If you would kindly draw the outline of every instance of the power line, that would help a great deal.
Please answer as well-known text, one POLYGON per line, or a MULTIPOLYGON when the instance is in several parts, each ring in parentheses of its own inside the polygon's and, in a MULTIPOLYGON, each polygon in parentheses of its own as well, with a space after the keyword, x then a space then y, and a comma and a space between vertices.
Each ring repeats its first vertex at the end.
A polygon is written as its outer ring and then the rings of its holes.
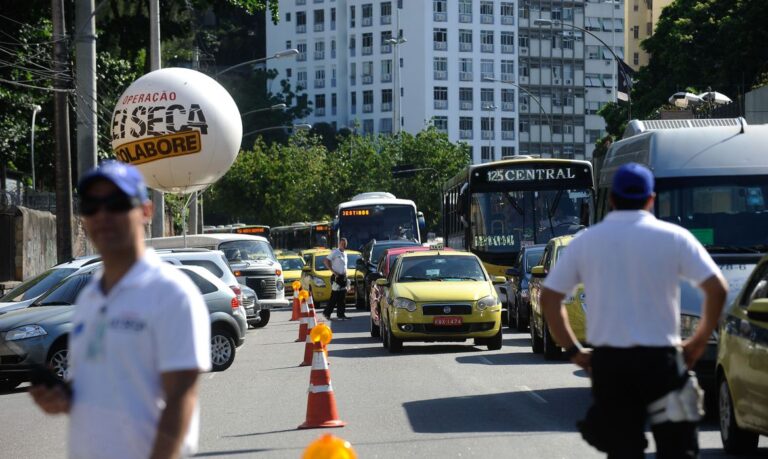
POLYGON ((57 92, 69 93, 73 91, 72 89, 62 89, 42 87, 31 85, 26 84, 15 81, 10 80, 6 80, 0 77, 0 83, 5 83, 26 88, 46 91, 57 92))

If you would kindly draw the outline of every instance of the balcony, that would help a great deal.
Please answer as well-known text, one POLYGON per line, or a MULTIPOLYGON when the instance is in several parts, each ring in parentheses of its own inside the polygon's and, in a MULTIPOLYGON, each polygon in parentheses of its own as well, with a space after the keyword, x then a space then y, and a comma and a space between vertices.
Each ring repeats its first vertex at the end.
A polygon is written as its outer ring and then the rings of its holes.
POLYGON ((351 114, 356 114, 357 112, 356 105, 352 104, 354 105, 351 105, 350 110, 351 114))
POLYGON ((331 21, 330 24, 330 30, 334 31, 335 29, 336 31, 336 21, 331 21))
POLYGON ((490 72, 481 72, 481 81, 490 80, 495 79, 494 73, 490 72))
POLYGON ((459 22, 462 23, 472 23, 472 14, 466 13, 464 13, 459 15, 459 22))
POLYGON ((325 86, 325 80, 321 79, 318 79, 314 80, 314 87, 317 88, 324 88, 325 86))
POLYGON ((473 130, 461 130, 460 129, 459 134, 460 139, 472 139, 473 137, 473 130))
POLYGON ((514 20, 514 16, 503 16, 502 15, 501 20, 502 25, 514 25, 515 21, 514 20))
POLYGON ((325 114, 325 108, 323 107, 316 107, 314 110, 314 114, 317 116, 324 116, 325 114))
POLYGON ((494 45, 492 44, 483 43, 482 45, 481 43, 481 51, 484 53, 493 53, 494 51, 494 45))
POLYGON ((460 81, 472 81, 473 79, 473 73, 471 72, 460 72, 460 81))
POLYGON ((337 82, 336 78, 331 78, 331 87, 334 87, 335 88, 337 84, 337 82))
POLYGON ((514 102, 502 102, 501 109, 502 107, 502 111, 515 111, 515 109, 514 102))
POLYGON ((501 45, 501 52, 505 54, 514 54, 515 50, 515 49, 514 45, 501 45))
POLYGON ((382 16, 380 17, 380 21, 381 25, 387 25, 391 24, 392 20, 392 16, 390 15, 385 15, 387 16, 382 16))
POLYGON ((460 51, 463 52, 471 52, 473 48, 473 46, 471 42, 469 43, 461 42, 460 45, 460 51))
POLYGON ((435 22, 447 22, 447 13, 443 12, 434 12, 433 14, 433 18, 435 22))
POLYGON ((305 33, 306 31, 306 24, 298 25, 297 23, 296 28, 296 33, 305 33))
POLYGON ((318 24, 314 24, 314 31, 316 32, 320 32, 324 31, 324 23, 316 23, 318 24))
POLYGON ((368 85, 373 83, 373 76, 371 75, 363 75, 362 78, 362 84, 368 85))
POLYGON ((316 4, 323 3, 324 0, 314 0, 315 5, 316 4))
POLYGON ((381 105, 381 111, 384 112, 391 112, 392 110, 392 103, 390 102, 383 102, 381 105))
POLYGON ((514 131, 502 131, 501 136, 503 141, 504 140, 513 140, 515 139, 515 135, 514 131))
POLYGON ((349 48, 350 53, 350 57, 355 57, 356 53, 356 48, 352 47, 353 48, 349 48))
POLYGON ((369 113, 373 112, 373 104, 363 104, 363 113, 369 113))
POLYGON ((434 73, 434 79, 437 80, 447 80, 448 74, 447 76, 447 71, 443 70, 435 70, 434 73))
POLYGON ((435 43, 434 41, 434 50, 447 50, 447 42, 440 41, 436 41, 435 43))
POLYGON ((434 107, 435 109, 446 110, 448 107, 448 101, 446 100, 434 100, 434 107))
POLYGON ((335 49, 331 49, 331 58, 334 59, 336 58, 336 49, 334 48, 335 49))
POLYGON ((361 52, 362 55, 371 55, 373 47, 371 46, 363 46, 361 52))
POLYGON ((493 15, 485 14, 481 14, 481 23, 484 24, 493 24, 494 22, 494 20, 493 15))
POLYGON ((323 60, 325 55, 325 52, 323 51, 315 51, 314 54, 314 60, 323 60))
POLYGON ((350 85, 352 86, 356 85, 356 77, 355 75, 351 75, 350 78, 350 85))
POLYGON ((494 131, 490 130, 484 130, 482 131, 481 132, 481 138, 484 140, 493 140, 495 136, 494 135, 494 131))
POLYGON ((372 26, 373 21, 372 18, 373 17, 363 17, 361 23, 362 21, 362 26, 366 27, 368 26, 372 26))
POLYGON ((392 45, 390 44, 382 44, 381 46, 380 53, 383 54, 387 54, 391 52, 392 50, 392 45))
POLYGON ((296 5, 306 5, 306 0, 296 0, 296 5))
POLYGON ((460 110, 473 110, 473 102, 471 101, 460 101, 460 110))
POLYGON ((307 82, 306 80, 297 80, 297 88, 300 87, 304 89, 305 89, 308 87, 307 82))
POLYGON ((392 73, 386 73, 381 75, 381 82, 391 82, 392 80, 392 73))
POLYGON ((512 73, 502 73, 501 75, 501 79, 504 81, 510 81, 514 82, 515 80, 515 75, 512 73))
POLYGON ((332 116, 336 116, 337 114, 337 107, 335 106, 333 106, 331 110, 331 114, 332 116))
POLYGON ((299 61, 307 61, 306 52, 301 52, 296 56, 296 60, 299 61))

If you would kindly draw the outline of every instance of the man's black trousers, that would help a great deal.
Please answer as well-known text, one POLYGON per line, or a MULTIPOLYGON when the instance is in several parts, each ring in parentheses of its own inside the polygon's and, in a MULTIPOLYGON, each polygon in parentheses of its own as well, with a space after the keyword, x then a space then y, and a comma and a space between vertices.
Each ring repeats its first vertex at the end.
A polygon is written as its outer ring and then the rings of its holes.
POLYGON ((326 317, 330 317, 335 307, 337 308, 337 317, 345 317, 345 306, 346 289, 336 290, 332 291, 330 299, 323 311, 323 313, 326 317))

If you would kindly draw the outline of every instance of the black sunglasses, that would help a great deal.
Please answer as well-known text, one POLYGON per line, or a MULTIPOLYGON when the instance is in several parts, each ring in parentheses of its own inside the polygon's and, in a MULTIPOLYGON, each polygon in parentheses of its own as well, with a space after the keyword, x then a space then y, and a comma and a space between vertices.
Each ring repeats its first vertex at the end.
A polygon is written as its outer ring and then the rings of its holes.
POLYGON ((87 196, 83 196, 80 200, 79 214, 85 216, 92 216, 96 214, 103 208, 110 213, 125 213, 142 204, 139 199, 135 197, 130 197, 120 192, 118 192, 111 195, 101 198, 87 196))

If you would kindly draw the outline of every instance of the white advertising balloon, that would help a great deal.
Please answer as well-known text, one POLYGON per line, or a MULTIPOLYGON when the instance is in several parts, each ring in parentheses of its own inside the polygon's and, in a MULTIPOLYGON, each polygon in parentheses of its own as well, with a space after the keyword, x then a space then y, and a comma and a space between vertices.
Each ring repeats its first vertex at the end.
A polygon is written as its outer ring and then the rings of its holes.
POLYGON ((201 190, 215 182, 227 172, 237 156, 242 137, 242 124, 239 110, 229 93, 215 80, 197 71, 181 68, 165 68, 148 73, 132 83, 120 98, 113 112, 111 131, 113 150, 118 160, 135 165, 140 169, 148 186, 161 191, 173 193, 189 193, 201 190))

